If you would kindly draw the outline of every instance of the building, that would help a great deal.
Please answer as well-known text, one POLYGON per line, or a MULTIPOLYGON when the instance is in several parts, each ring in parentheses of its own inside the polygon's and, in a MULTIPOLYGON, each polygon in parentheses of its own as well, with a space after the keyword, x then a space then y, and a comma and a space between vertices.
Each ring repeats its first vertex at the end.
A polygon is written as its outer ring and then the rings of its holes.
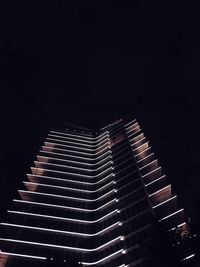
MULTIPOLYGON (((99 266, 116 267, 135 266, 139 267, 150 266, 153 256, 152 243, 155 236, 155 229, 161 228, 166 233, 173 233, 178 230, 180 237, 188 235, 188 229, 184 216, 184 210, 177 205, 177 196, 172 193, 171 185, 167 183, 166 177, 154 156, 150 146, 137 121, 133 120, 127 124, 120 120, 101 129, 96 133, 71 125, 63 130, 51 130, 38 154, 35 166, 31 168, 31 174, 27 174, 28 179, 23 182, 24 189, 19 190, 20 199, 13 199, 14 207, 8 211, 8 222, 0 223, 5 230, 5 236, 0 238, 0 267, 47 266, 99 266), (159 226, 154 227, 158 221, 159 226)), ((181 254, 177 256, 177 262, 184 262, 195 257, 193 253, 185 250, 185 256, 181 254)))

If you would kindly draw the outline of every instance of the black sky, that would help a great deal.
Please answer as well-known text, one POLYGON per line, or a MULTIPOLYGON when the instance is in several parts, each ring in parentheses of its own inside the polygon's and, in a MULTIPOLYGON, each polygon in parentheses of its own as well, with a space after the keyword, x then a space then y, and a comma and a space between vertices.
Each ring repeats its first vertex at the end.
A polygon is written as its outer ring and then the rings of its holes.
POLYGON ((200 84, 199 75, 200 50, 199 29, 200 23, 197 1, 157 0, 148 1, 118 0, 75 0, 71 1, 55 0, 14 1, 10 0, 0 4, 0 88, 1 148, 0 152, 1 210, 2 218, 6 208, 12 204, 12 197, 17 196, 16 189, 22 188, 22 183, 48 130, 53 127, 58 127, 66 121, 92 128, 99 128, 119 118, 136 118, 140 123, 162 167, 180 200, 180 206, 185 206, 187 212, 200 223, 200 161, 199 154, 200 116, 199 93, 200 84))

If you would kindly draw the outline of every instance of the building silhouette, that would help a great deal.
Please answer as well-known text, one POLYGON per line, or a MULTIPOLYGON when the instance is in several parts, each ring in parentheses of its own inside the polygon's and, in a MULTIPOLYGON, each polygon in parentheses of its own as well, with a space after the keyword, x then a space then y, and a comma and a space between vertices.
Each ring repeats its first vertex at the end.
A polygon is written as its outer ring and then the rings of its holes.
POLYGON ((8 222, 1 223, 5 233, 0 239, 0 267, 47 266, 100 266, 115 267, 136 266, 138 267, 159 265, 162 261, 162 266, 176 266, 190 262, 196 256, 188 245, 186 250, 183 240, 187 239, 190 234, 188 225, 185 220, 184 209, 178 207, 177 196, 173 194, 171 186, 167 181, 157 160, 137 121, 134 120, 128 123, 119 120, 95 132, 67 123, 63 129, 50 131, 35 161, 27 180, 23 182, 25 188, 18 190, 21 198, 13 200, 14 207, 8 211, 8 222), (183 244, 181 249, 176 247, 183 244))

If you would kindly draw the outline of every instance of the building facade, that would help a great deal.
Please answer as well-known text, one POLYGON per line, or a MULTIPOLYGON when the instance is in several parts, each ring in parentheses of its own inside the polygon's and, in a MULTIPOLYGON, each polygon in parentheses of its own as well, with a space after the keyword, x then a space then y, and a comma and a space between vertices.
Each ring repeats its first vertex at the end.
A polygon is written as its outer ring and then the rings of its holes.
MULTIPOLYGON (((101 129, 96 133, 74 127, 69 127, 63 130, 51 130, 44 143, 31 170, 31 174, 27 174, 27 180, 23 182, 24 188, 19 190, 20 199, 13 199, 14 207, 8 211, 8 222, 0 223, 5 230, 5 236, 0 238, 0 267, 47 266, 75 266, 94 267, 99 266, 116 267, 135 266, 139 267, 146 266, 151 266, 152 254, 152 245, 155 225, 155 221, 162 225, 164 232, 179 230, 181 236, 188 232, 183 209, 178 208, 177 201, 177 196, 172 193, 171 185, 167 183, 166 177, 158 163, 145 136, 136 120, 126 123, 120 120, 101 129)), ((186 252, 186 256, 179 255, 178 261, 183 261, 193 257, 192 253, 186 252)))

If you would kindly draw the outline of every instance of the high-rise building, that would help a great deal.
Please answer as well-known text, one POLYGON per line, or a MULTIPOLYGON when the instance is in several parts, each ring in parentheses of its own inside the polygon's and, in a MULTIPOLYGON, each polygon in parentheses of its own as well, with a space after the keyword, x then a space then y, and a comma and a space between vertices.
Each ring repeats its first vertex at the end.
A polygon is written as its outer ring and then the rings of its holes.
MULTIPOLYGON (((27 174, 28 179, 23 182, 25 188, 18 190, 21 198, 13 200, 13 208, 8 211, 8 222, 1 223, 5 231, 5 235, 0 240, 0 267, 47 266, 83 266, 88 267, 105 266, 109 267, 142 266, 150 266, 155 248, 155 230, 160 226, 166 234, 174 230, 179 231, 180 237, 188 234, 188 228, 184 216, 184 210, 177 205, 177 196, 172 193, 171 185, 167 183, 166 177, 154 156, 150 146, 137 121, 134 120, 126 124, 120 120, 93 133, 86 129, 70 125, 61 130, 51 130, 38 154, 35 166, 31 168, 31 174, 27 174)), ((187 252, 185 258, 180 254, 176 260, 184 262, 194 257, 194 254, 187 252)))

